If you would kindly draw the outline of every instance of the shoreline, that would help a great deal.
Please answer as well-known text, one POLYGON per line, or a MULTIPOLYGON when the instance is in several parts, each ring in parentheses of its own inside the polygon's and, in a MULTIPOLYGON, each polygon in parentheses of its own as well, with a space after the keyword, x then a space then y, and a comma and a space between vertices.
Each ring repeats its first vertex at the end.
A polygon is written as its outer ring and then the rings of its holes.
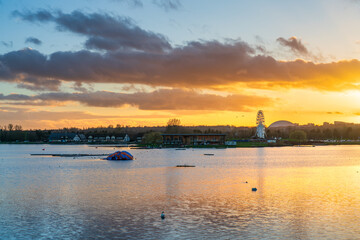
POLYGON ((277 147, 310 147, 323 146, 346 145, 360 145, 360 141, 355 142, 338 142, 316 143, 286 143, 282 144, 262 143, 251 143, 247 142, 246 144, 242 143, 235 146, 233 145, 208 145, 186 146, 155 146, 133 143, 126 144, 106 143, 86 143, 82 142, 78 143, 71 142, 65 143, 59 143, 37 142, 0 142, 0 144, 5 145, 5 144, 12 145, 87 145, 90 147, 100 148, 105 147, 119 148, 124 147, 128 147, 132 149, 165 149, 170 148, 177 149, 181 148, 185 149, 196 148, 200 149, 203 148, 207 149, 208 148, 216 149, 239 148, 254 148, 277 147))

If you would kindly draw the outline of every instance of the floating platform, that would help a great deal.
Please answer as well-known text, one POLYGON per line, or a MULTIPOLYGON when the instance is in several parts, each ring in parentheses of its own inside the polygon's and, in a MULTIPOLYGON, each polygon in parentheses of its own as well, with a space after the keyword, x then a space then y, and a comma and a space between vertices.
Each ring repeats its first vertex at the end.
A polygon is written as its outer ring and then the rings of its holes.
POLYGON ((176 167, 195 167, 195 165, 189 165, 186 164, 182 165, 176 165, 176 167))
POLYGON ((32 156, 44 156, 61 157, 83 157, 100 156, 108 156, 108 154, 29 154, 32 156))

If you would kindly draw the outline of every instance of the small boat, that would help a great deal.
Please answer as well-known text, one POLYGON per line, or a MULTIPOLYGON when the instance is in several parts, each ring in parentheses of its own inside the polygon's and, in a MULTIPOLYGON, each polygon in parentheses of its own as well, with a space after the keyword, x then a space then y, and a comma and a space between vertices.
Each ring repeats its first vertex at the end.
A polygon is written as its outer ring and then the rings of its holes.
POLYGON ((209 156, 213 156, 214 154, 205 153, 204 155, 209 156))
POLYGON ((109 155, 109 156, 104 159, 106 160, 133 160, 134 158, 129 152, 125 151, 118 151, 114 153, 109 155))

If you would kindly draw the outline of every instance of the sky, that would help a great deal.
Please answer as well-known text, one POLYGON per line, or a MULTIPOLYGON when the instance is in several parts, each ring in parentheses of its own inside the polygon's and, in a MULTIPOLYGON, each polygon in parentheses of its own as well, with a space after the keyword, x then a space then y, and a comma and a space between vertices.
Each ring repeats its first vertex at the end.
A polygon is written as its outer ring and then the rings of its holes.
POLYGON ((183 125, 218 125, 255 126, 257 110, 264 110, 266 126, 278 120, 287 120, 299 124, 341 121, 360 123, 360 6, 360 0, 271 1, 261 0, 95 0, 31 0, 0 0, 0 127, 10 123, 22 125, 24 129, 82 128, 113 125, 146 126, 164 126, 170 118, 179 118, 183 125))

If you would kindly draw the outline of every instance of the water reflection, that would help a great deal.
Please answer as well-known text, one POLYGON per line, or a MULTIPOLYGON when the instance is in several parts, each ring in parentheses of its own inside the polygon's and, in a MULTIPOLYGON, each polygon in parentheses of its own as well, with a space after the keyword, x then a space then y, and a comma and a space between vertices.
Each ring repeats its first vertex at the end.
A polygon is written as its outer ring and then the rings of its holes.
MULTIPOLYGON (((42 146, 22 146, 0 145, 0 239, 9 239, 67 238, 72 239, 106 238, 135 239, 285 239, 357 239, 360 235, 358 214, 360 210, 360 148, 356 146, 317 148, 268 148, 246 149, 201 149, 177 151, 171 149, 144 151, 139 150, 133 151, 137 160, 130 162, 117 162, 83 158, 51 158, 31 157, 27 154, 42 146), (196 168, 174 168, 178 164, 195 164, 196 168), (159 216, 163 210, 166 214, 166 220, 162 221, 159 216), (214 157, 204 156, 204 153, 215 153, 214 157), (251 187, 258 187, 258 192, 252 192, 251 187)), ((49 150, 61 152, 109 151, 105 149, 90 149, 85 146, 46 146, 49 150)))

